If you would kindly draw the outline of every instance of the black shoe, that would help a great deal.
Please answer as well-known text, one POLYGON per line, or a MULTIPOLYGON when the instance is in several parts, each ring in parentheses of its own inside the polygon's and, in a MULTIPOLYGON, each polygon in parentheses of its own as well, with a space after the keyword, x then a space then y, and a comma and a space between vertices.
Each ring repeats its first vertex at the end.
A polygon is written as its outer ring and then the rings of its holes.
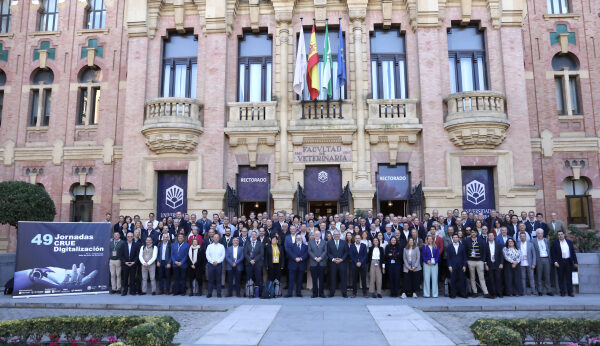
POLYGON ((343 298, 348 298, 347 294, 345 293, 342 294, 343 298))
POLYGON ((368 294, 364 294, 363 296, 364 298, 368 298, 368 294))
POLYGON ((212 294, 207 294, 206 298, 211 298, 212 296, 212 294))
POLYGON ((317 295, 313 294, 312 293, 311 298, 317 298, 317 295))
POLYGON ((352 294, 351 298, 356 298, 356 294, 352 294))
POLYGON ((478 296, 476 293, 472 293, 471 296, 473 298, 477 298, 478 296))
POLYGON ((377 298, 383 298, 381 294, 377 294, 377 298))
POLYGON ((134 296, 137 294, 134 292, 132 292, 129 294, 134 296))
POLYGON ((455 296, 450 296, 451 299, 455 299, 457 297, 455 296))
POLYGON ((221 294, 217 294, 217 297, 220 298, 223 296, 221 294))
POLYGON ((546 294, 549 296, 553 296, 555 295, 551 292, 546 294))
POLYGON ((329 296, 330 298, 334 297, 335 294, 334 293, 330 293, 329 296))
POLYGON ((283 297, 288 298, 294 297, 292 296, 293 295, 287 294, 283 297))
POLYGON ((319 297, 322 298, 326 298, 328 297, 324 294, 320 294, 319 297))
POLYGON ((140 292, 139 295, 143 295, 142 296, 147 294, 144 292, 140 292))
POLYGON ((121 293, 122 296, 126 296, 127 294, 127 292, 125 291, 121 293))
POLYGON ((561 293, 560 296, 563 297, 565 296, 565 293, 561 293))
POLYGON ((156 294, 156 292, 152 292, 152 295, 155 296, 156 294))
POLYGON ((574 293, 570 293, 568 294, 570 297, 574 297, 574 293))
POLYGON ((300 293, 298 293, 297 292, 296 297, 302 297, 304 296, 300 293))
POLYGON ((484 298, 493 299, 494 297, 488 294, 486 294, 485 293, 484 298))
POLYGON ((194 294, 195 293, 191 292, 190 291, 189 296, 193 296, 194 294))
POLYGON ((543 293, 539 292, 538 295, 539 296, 543 296, 543 293))

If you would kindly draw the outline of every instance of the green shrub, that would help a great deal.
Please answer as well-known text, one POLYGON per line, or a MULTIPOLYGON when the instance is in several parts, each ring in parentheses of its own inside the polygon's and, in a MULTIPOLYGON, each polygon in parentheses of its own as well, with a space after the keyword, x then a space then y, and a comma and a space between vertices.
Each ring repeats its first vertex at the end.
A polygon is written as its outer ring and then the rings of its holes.
POLYGON ((600 247, 600 239, 598 234, 599 230, 587 229, 581 229, 573 225, 569 225, 568 229, 569 233, 573 236, 573 241, 574 245, 579 251, 584 253, 589 252, 600 247))
POLYGON ((537 344, 542 344, 548 340, 554 344, 559 344, 566 339, 572 343, 578 344, 581 341, 600 335, 600 319, 572 318, 526 318, 522 319, 479 319, 471 325, 471 330, 475 338, 483 344, 490 345, 523 345, 527 339, 531 339, 537 344))
MULTIPOLYGON (((45 337, 58 336, 63 341, 77 340, 82 342, 91 337, 100 340, 115 337, 128 345, 137 346, 160 346, 170 344, 180 327, 179 323, 170 316, 57 316, 55 317, 44 317, 7 321, 0 321, 0 337, 4 339, 0 344, 11 344, 18 339, 23 344, 31 343, 36 344, 45 337)), ((123 345, 123 343, 112 343, 123 345)))
POLYGON ((53 221, 56 211, 54 203, 43 187, 37 185, 19 181, 5 181, 0 183, 0 224, 8 224, 17 228, 18 221, 53 221))

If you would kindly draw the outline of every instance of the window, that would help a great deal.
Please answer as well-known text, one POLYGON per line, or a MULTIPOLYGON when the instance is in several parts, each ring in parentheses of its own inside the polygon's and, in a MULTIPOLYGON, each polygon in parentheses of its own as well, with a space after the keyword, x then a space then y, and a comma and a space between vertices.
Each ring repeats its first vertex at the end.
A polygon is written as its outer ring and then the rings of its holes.
POLYGON ((39 14, 39 31, 57 31, 58 25, 59 12, 57 6, 57 0, 43 0, 41 6, 39 14))
POLYGON ((105 28, 106 14, 106 8, 103 0, 89 0, 89 6, 87 10, 87 29, 101 29, 105 28))
POLYGON ((8 33, 10 28, 10 20, 11 16, 10 5, 11 0, 0 0, 0 33, 8 33))
POLYGON ((570 12, 569 0, 547 0, 548 13, 551 14, 566 14, 570 12))
POLYGON ((386 31, 380 30, 376 30, 371 36, 370 40, 371 58, 371 70, 372 92, 372 99, 403 99, 407 98, 406 68, 405 45, 404 35, 397 30, 390 30, 386 31))
POLYGON ((76 184, 71 188, 71 193, 73 197, 71 219, 72 222, 91 222, 93 215, 93 202, 92 198, 95 192, 95 188, 90 182, 85 185, 76 184))
MULTIPOLYGON (((332 58, 332 66, 331 77, 333 88, 333 95, 331 99, 335 100, 344 99, 346 98, 346 86, 339 88, 337 81, 337 58, 339 43, 339 30, 330 28, 329 32, 330 42, 330 46, 332 58)), ((323 70, 324 64, 322 55, 324 47, 325 31, 315 32, 319 56, 319 61, 320 81, 323 82, 323 70)), ((308 30, 304 30, 305 49, 308 55, 312 29, 310 27, 308 30)), ((305 86, 302 100, 310 100, 309 90, 305 86)), ((326 100, 329 96, 321 90, 317 100, 326 100)))
POLYGON ((261 34, 246 34, 239 40, 239 52, 238 63, 239 67, 238 82, 238 102, 250 102, 271 101, 272 85, 272 40, 267 33, 261 34))
POLYGON ((461 27, 457 26, 452 26, 447 35, 448 39, 449 68, 451 93, 479 90, 487 90, 487 72, 485 60, 486 55, 483 32, 479 30, 476 26, 461 27))
POLYGON ((196 98, 196 82, 198 43, 195 35, 189 33, 184 35, 172 34, 164 41, 163 54, 162 97, 173 97, 196 98))
POLYGON ((554 71, 554 77, 557 105, 557 111, 559 115, 577 115, 581 114, 580 103, 579 78, 579 65, 577 59, 574 55, 568 53, 566 54, 558 54, 553 57, 552 62, 552 67, 554 71))
POLYGON ((54 77, 52 70, 48 69, 38 69, 33 74, 31 90, 30 115, 30 120, 29 125, 37 127, 49 125, 52 88, 52 85, 54 77))
POLYGON ((101 70, 97 67, 87 67, 82 70, 79 76, 78 83, 79 81, 79 91, 77 125, 93 125, 98 124, 98 119, 100 95, 100 88, 101 70))
POLYGON ((0 125, 1 127, 2 120, 3 108, 4 88, 4 87, 6 83, 6 75, 4 71, 0 70, 0 125))
POLYGON ((563 180, 563 189, 566 193, 567 211, 567 223, 582 224, 591 226, 591 221, 590 217, 591 213, 591 201, 588 193, 590 186, 588 179, 584 177, 577 179, 573 179, 570 177, 563 180))

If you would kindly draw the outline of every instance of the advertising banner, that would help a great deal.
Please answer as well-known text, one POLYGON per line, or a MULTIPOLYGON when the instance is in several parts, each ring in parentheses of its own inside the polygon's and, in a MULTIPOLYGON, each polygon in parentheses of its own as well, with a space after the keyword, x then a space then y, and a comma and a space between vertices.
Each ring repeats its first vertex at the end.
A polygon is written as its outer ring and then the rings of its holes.
POLYGON ((110 223, 85 223, 19 222, 13 297, 22 297, 46 295, 96 293, 95 292, 108 292, 109 276, 109 244, 112 227, 110 223))
POLYGON ((378 167, 379 169, 377 175, 377 182, 376 186, 379 200, 408 200, 410 195, 410 181, 406 165, 400 165, 394 166, 382 165, 378 167))
POLYGON ((491 169, 484 168, 482 169, 462 169, 463 210, 467 212, 473 212, 474 214, 483 213, 485 217, 489 216, 491 210, 495 208, 495 199, 493 174, 491 169))
POLYGON ((342 186, 341 179, 341 174, 339 166, 307 166, 305 169, 305 175, 304 179, 306 199, 309 201, 335 201, 339 200, 342 186))
POLYGON ((185 213, 187 212, 187 172, 159 172, 158 176, 157 193, 157 219, 159 220, 165 217, 171 216, 175 217, 178 211, 185 213))
POLYGON ((260 167, 239 167, 239 171, 237 181, 237 189, 238 197, 240 202, 258 202, 267 201, 269 197, 269 190, 268 167, 264 166, 260 167))

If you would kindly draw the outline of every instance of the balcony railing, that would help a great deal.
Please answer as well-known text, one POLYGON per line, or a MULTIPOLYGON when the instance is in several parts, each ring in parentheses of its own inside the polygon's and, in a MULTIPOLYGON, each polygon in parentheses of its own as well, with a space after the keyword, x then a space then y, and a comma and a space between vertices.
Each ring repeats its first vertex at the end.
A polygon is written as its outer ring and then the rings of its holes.
POLYGON ((451 94, 444 100, 447 102, 448 116, 452 116, 458 113, 482 113, 505 116, 505 99, 502 93, 491 91, 470 91, 451 94))
POLYGON ((506 131, 510 125, 505 109, 505 97, 502 93, 493 91, 469 91, 450 94, 445 100, 447 107, 447 113, 444 126, 449 135, 451 141, 458 147, 465 149, 489 149, 494 148, 502 143, 506 136, 506 131))
POLYGON ((312 100, 310 101, 300 101, 301 109, 301 119, 344 119, 343 113, 342 100, 312 100))
POLYGON ((151 150, 156 153, 185 153, 189 152, 195 148, 197 144, 199 135, 203 132, 202 115, 202 105, 197 99, 183 98, 156 98, 146 102, 146 112, 142 132, 147 139, 146 143, 151 150))
POLYGON ((419 120, 417 116, 416 108, 418 100, 414 99, 367 99, 368 109, 368 118, 367 127, 372 126, 391 126, 407 124, 418 124, 419 120))
POLYGON ((272 101, 267 102, 233 102, 228 104, 229 110, 229 118, 227 124, 226 132, 237 132, 260 131, 264 129, 277 130, 276 107, 278 102, 272 101))

